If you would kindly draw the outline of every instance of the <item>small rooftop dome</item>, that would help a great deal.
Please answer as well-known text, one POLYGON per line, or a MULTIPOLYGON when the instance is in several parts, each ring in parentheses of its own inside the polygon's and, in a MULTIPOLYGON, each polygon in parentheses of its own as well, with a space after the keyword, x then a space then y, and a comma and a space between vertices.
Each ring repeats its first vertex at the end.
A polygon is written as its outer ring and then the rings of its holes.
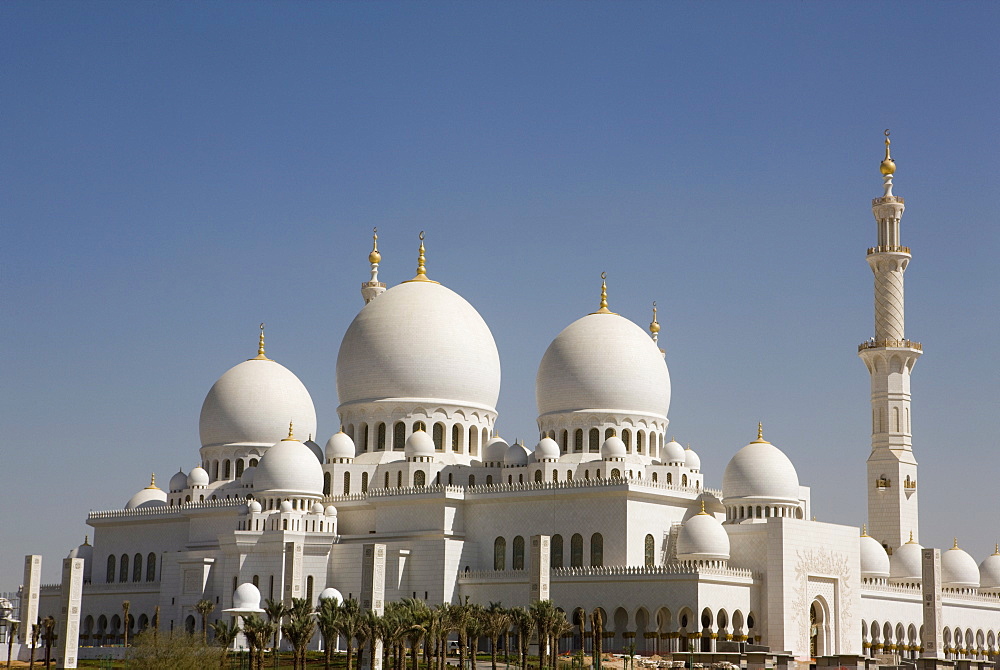
POLYGON ((690 470, 695 473, 700 472, 701 463, 700 458, 695 451, 688 446, 685 451, 685 461, 684 465, 690 470))
POLYGON ((425 430, 416 430, 406 440, 404 444, 404 453, 407 458, 433 458, 436 448, 432 437, 425 430))
POLYGON ((295 440, 290 426, 289 436, 267 449, 259 463, 254 478, 254 490, 262 494, 278 495, 321 497, 323 489, 323 475, 322 466, 310 449, 301 442, 295 440))
POLYGON ((488 464, 502 464, 510 445, 499 435, 494 435, 487 443, 484 449, 484 462, 488 464))
POLYGON ((549 437, 543 437, 538 443, 535 448, 534 453, 535 461, 540 462, 560 459, 560 448, 555 440, 549 437))
MULTIPOLYGON (((660 460, 662 463, 670 465, 685 465, 687 457, 687 453, 682 445, 673 439, 664 445, 660 460)), ((694 458, 699 461, 697 464, 700 470, 700 460, 695 453, 694 458)), ((693 450, 691 453, 694 454, 693 450)))
POLYGON ((317 501, 312 506, 310 510, 311 514, 324 514, 324 509, 323 504, 317 501))
POLYGON ((605 460, 621 460, 625 458, 627 454, 627 448, 622 440, 616 435, 612 435, 603 442, 601 446, 601 457, 605 460))
POLYGON ((233 595, 233 609, 237 610, 262 612, 260 605, 261 594, 257 587, 250 583, 244 583, 239 585, 233 595))
POLYGON ((167 497, 165 492, 155 486, 155 474, 151 479, 150 485, 134 494, 128 502, 125 508, 126 510, 159 506, 164 506, 167 502, 167 497))
POLYGON ((187 488, 188 477, 181 468, 179 471, 173 475, 169 481, 169 491, 172 493, 180 492, 187 488))
POLYGON ((325 455, 328 460, 333 461, 337 459, 353 459, 356 454, 356 447, 352 439, 341 429, 339 432, 330 437, 325 446, 325 455))
POLYGON ((949 588, 978 588, 980 584, 980 577, 979 569, 973 558, 966 552, 959 548, 956 537, 953 547, 941 554, 941 572, 942 586, 949 588))
POLYGON ((285 500, 280 503, 279 511, 282 513, 289 513, 293 511, 293 507, 292 502, 288 500, 285 500))
POLYGON ((200 466, 197 466, 192 469, 187 478, 187 485, 189 488, 198 487, 203 487, 209 485, 209 476, 206 470, 200 466))
POLYGON ((730 553, 730 543, 728 534, 720 521, 704 511, 704 502, 702 502, 702 511, 684 522, 677 537, 677 556, 679 560, 728 560, 730 553))
POLYGON ((256 500, 251 500, 248 505, 248 511, 252 513, 259 513, 262 511, 262 507, 260 503, 256 500))
POLYGON ((922 580, 922 561, 921 554, 923 547, 914 541, 911 533, 909 542, 896 549, 890 558, 890 581, 907 583, 918 582, 922 580))
POLYGON ((338 604, 342 603, 344 600, 342 595, 336 588, 329 587, 321 591, 318 597, 319 600, 334 600, 338 604))
POLYGON ((758 438, 738 451, 727 464, 723 477, 723 499, 747 499, 786 502, 799 502, 799 482, 796 471, 790 460, 780 449, 763 439, 761 427, 759 425, 758 438))
POLYGON ((979 566, 980 578, 980 590, 995 590, 1000 589, 1000 545, 997 545, 994 554, 986 558, 979 566))
POLYGON ((336 507, 332 505, 328 505, 325 509, 325 515, 331 517, 335 517, 338 513, 336 507))
POLYGON ((875 539, 867 535, 864 530, 860 540, 861 575, 864 578, 888 578, 890 574, 890 560, 885 548, 875 539))
POLYGON ((253 484, 255 479, 257 468, 256 466, 248 466, 244 471, 241 477, 240 481, 244 487, 251 487, 253 484))
POLYGON ((529 464, 529 454, 526 448, 521 443, 515 443, 508 448, 503 459, 504 465, 508 467, 525 466, 529 464))

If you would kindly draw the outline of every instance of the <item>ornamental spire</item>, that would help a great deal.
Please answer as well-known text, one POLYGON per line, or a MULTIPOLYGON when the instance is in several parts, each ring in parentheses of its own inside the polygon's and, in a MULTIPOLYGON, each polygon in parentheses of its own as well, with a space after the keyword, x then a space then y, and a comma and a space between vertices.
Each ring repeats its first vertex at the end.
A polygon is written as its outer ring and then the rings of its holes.
POLYGON ((614 314, 614 312, 608 310, 606 277, 607 276, 606 272, 602 272, 601 275, 602 281, 600 306, 598 310, 591 314, 614 314))
POLYGON ((259 327, 260 331, 259 339, 258 354, 257 356, 249 360, 263 360, 267 361, 272 360, 266 357, 265 350, 265 324, 262 322, 259 327))
POLYGON ((373 230, 373 247, 368 258, 371 265, 371 274, 369 282, 362 283, 361 288, 362 295, 366 304, 386 290, 386 285, 378 280, 378 270, 381 258, 377 245, 378 236, 377 233, 377 226, 373 230))
POLYGON ((288 436, 281 441, 293 441, 295 440, 293 430, 293 421, 289 421, 289 427, 288 436))
POLYGON ((652 306, 652 320, 649 326, 649 329, 652 335, 653 342, 658 342, 658 334, 660 331, 660 325, 657 319, 657 306, 656 301, 653 301, 652 306))
POLYGON ((884 197, 892 196, 892 177, 896 169, 896 166, 890 154, 890 130, 886 128, 884 132, 885 138, 885 155, 883 160, 880 165, 880 171, 883 176, 884 186, 884 197))
POLYGON ((148 489, 159 489, 156 485, 155 478, 155 473, 151 473, 151 480, 149 486, 145 487, 148 489))

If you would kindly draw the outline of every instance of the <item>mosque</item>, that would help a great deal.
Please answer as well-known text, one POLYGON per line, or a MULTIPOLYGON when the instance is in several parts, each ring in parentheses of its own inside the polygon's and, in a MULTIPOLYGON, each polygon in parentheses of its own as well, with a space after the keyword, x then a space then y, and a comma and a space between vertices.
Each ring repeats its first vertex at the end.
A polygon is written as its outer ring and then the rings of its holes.
MULTIPOLYGON (((758 429, 755 438, 732 456, 716 489, 705 478, 696 452, 667 437, 671 385, 655 311, 648 331, 611 310, 604 285, 597 310, 572 322, 555 337, 541 359, 536 377, 538 444, 509 444, 495 433, 501 369, 490 327, 465 299, 429 277, 422 234, 415 278, 388 289, 380 280, 377 234, 370 254, 371 276, 360 286, 364 304, 342 338, 336 366, 339 430, 320 447, 314 403, 297 376, 267 355, 262 324, 257 355, 228 369, 208 391, 200 414, 200 466, 173 474, 162 490, 154 479, 118 509, 89 513, 93 536, 65 559, 63 584, 39 586, 40 556, 27 556, 21 610, 24 621, 50 613, 62 622, 67 667, 75 667, 76 639, 82 649, 116 641, 149 625, 157 607, 161 630, 194 630, 200 621, 194 605, 204 598, 216 604, 214 619, 233 606, 238 585, 253 584, 264 599, 316 598, 330 588, 377 611, 385 602, 413 596, 431 602, 500 602, 509 607, 548 597, 578 625, 581 611, 605 613, 605 650, 635 649, 640 654, 779 652, 790 658, 895 665, 922 658, 982 668, 1000 653, 1000 551, 978 563, 957 545, 940 551, 919 545, 919 480, 910 431, 910 374, 923 349, 904 334, 903 276, 912 255, 899 236, 904 199, 892 194, 895 169, 886 133, 882 196, 871 201, 878 236, 865 257, 874 275, 875 332, 857 350, 871 377, 872 448, 866 464, 867 524, 862 529, 817 520, 791 460, 758 429), (130 601, 130 617, 123 623, 122 600, 130 601)), ((564 650, 590 643, 576 626, 564 650)))

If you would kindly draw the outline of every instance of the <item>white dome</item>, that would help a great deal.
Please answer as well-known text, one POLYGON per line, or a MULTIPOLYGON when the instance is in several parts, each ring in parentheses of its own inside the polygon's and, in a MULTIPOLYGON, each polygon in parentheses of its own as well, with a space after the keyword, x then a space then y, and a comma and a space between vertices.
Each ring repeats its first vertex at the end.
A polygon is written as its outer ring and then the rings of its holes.
POLYGON ((279 510, 282 513, 289 513, 293 511, 293 507, 292 502, 288 500, 285 500, 280 503, 279 510))
POLYGON ((334 600, 338 604, 342 603, 344 600, 342 595, 336 588, 329 587, 320 592, 318 599, 321 600, 334 600))
POLYGON ((688 447, 685 451, 684 465, 690 470, 694 472, 700 471, 701 462, 699 457, 695 451, 688 447))
POLYGON ((159 506, 165 506, 167 503, 167 496, 165 492, 155 486, 155 477, 149 485, 132 496, 125 507, 126 510, 159 506))
POLYGON ((244 487, 249 487, 253 485, 255 479, 257 467, 255 466, 248 466, 244 471, 240 479, 241 483, 244 487))
POLYGON ((921 554, 923 546, 911 540, 897 548, 890 558, 890 580, 898 582, 919 582, 922 578, 922 561, 921 554))
POLYGON ((285 438, 267 450, 258 465, 254 480, 254 489, 262 494, 299 495, 321 497, 323 489, 323 474, 322 467, 311 450, 302 443, 292 438, 285 438))
POLYGON ((73 549, 69 553, 68 558, 78 558, 84 560, 83 576, 86 581, 90 580, 92 574, 93 558, 93 546, 89 544, 89 538, 87 538, 84 543, 73 549))
POLYGON ((614 434, 602 443, 600 452, 602 459, 606 460, 615 459, 624 459, 627 454, 627 449, 623 441, 614 434))
POLYGON ((187 478, 187 487, 192 488, 198 486, 207 486, 209 483, 209 476, 206 470, 200 466, 197 466, 192 469, 187 478))
POLYGON ((545 437, 540 440, 536 446, 534 452, 535 461, 540 462, 548 460, 558 460, 561 454, 559 445, 556 441, 549 437, 545 437))
POLYGON ((484 461, 487 463, 502 463, 510 446, 503 438, 498 435, 490 439, 484 449, 484 461))
POLYGON ((987 557, 979 566, 980 578, 980 589, 1000 589, 1000 546, 998 546, 996 552, 992 555, 987 557))
POLYGON ((890 559, 884 547, 874 538, 865 534, 860 537, 861 577, 866 578, 888 578, 890 574, 890 559))
POLYGON ((324 457, 324 449, 319 446, 316 442, 311 439, 309 439, 302 443, 314 454, 314 456, 318 462, 323 463, 324 457))
POLYGON ((794 466, 784 453, 770 443, 759 438, 738 451, 728 463, 724 472, 722 488, 724 499, 741 498, 748 498, 795 502, 799 500, 799 482, 794 466))
POLYGON ((504 456, 503 461, 505 466, 526 466, 529 462, 529 454, 526 448, 522 444, 516 443, 508 448, 504 456))
POLYGON ((332 505, 328 505, 324 512, 326 516, 336 517, 338 513, 336 507, 332 505))
POLYGON ((542 358, 536 377, 536 402, 539 416, 555 413, 596 410, 620 413, 649 415, 666 420, 670 400, 670 378, 663 356, 648 334, 634 323, 616 314, 590 314, 571 323, 552 341, 542 358))
POLYGON ((169 491, 173 493, 182 491, 187 487, 188 477, 181 468, 178 472, 173 475, 169 481, 169 491))
POLYGON ((316 433, 316 413, 311 397, 299 379, 282 365, 270 360, 251 359, 235 366, 222 375, 209 392, 202 406, 200 421, 200 433, 203 446, 223 444, 248 444, 268 446, 280 440, 286 433, 289 421, 293 421, 303 435, 316 433))
POLYGON ((352 439, 342 430, 330 437, 325 447, 325 457, 330 460, 339 459, 353 459, 356 454, 356 448, 352 439))
MULTIPOLYGON (((665 443, 660 459, 661 463, 670 464, 684 465, 686 461, 687 455, 683 446, 674 440, 665 443)), ((700 469, 700 459, 698 464, 700 469)))
POLYGON ((233 609, 263 611, 260 607, 261 594, 257 587, 250 583, 243 583, 238 586, 233 596, 233 609))
POLYGON ((404 453, 406 458, 433 457, 435 453, 435 445, 432 437, 422 430, 416 430, 406 440, 404 444, 404 453))
POLYGON ((262 510, 262 505, 256 500, 251 500, 248 505, 248 511, 252 513, 260 513, 262 510))
POLYGON ((980 584, 980 575, 978 566, 970 555, 958 547, 956 539, 954 547, 941 553, 941 572, 942 586, 950 588, 978 588, 980 584))
POLYGON ((324 509, 323 504, 317 501, 312 506, 310 510, 311 514, 324 514, 324 509))
POLYGON ((389 399, 416 399, 476 407, 494 412, 500 388, 500 362, 493 336, 479 313, 458 294, 439 284, 427 280, 403 283, 387 290, 369 303, 358 313, 346 332, 339 351, 336 369, 337 391, 341 405, 389 399))
POLYGON ((702 512, 691 517, 682 525, 677 538, 677 557, 681 560, 728 560, 730 553, 730 543, 728 534, 720 521, 712 515, 702 512))

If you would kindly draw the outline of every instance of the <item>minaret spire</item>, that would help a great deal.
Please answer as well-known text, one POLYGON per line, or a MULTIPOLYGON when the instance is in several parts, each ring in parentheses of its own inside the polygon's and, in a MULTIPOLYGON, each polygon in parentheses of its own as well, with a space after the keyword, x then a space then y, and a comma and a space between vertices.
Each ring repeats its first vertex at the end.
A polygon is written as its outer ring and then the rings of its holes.
POLYGON ((427 277, 426 266, 425 248, 424 243, 425 234, 424 231, 420 231, 419 236, 420 244, 418 254, 418 262, 416 275, 407 282, 430 282, 437 283, 427 277))
POLYGON ((260 331, 257 357, 249 360, 262 360, 269 361, 272 360, 266 357, 265 350, 265 337, 264 333, 265 327, 265 323, 262 322, 259 327, 260 331))
POLYGON ((912 451, 910 415, 910 373, 922 350, 921 345, 905 338, 903 274, 911 258, 910 249, 900 244, 900 223, 905 200, 892 194, 892 180, 897 167, 890 154, 889 130, 885 130, 885 155, 880 165, 884 192, 883 197, 872 199, 872 209, 877 225, 877 245, 868 249, 867 261, 873 273, 875 300, 874 336, 858 347, 859 353, 871 375, 872 449, 867 462, 868 516, 870 534, 891 550, 907 542, 905 530, 918 528, 917 483, 917 464, 912 451))
POLYGON ((602 271, 601 276, 602 281, 600 305, 598 310, 591 314, 614 314, 614 312, 610 311, 608 307, 607 294, 607 286, 606 281, 607 273, 602 271))
POLYGON ((366 304, 386 290, 386 285, 378 280, 378 269, 381 259, 377 246, 378 235, 377 234, 377 226, 373 230, 373 248, 369 255, 369 261, 371 265, 371 276, 369 281, 362 283, 361 288, 362 295, 366 304))

